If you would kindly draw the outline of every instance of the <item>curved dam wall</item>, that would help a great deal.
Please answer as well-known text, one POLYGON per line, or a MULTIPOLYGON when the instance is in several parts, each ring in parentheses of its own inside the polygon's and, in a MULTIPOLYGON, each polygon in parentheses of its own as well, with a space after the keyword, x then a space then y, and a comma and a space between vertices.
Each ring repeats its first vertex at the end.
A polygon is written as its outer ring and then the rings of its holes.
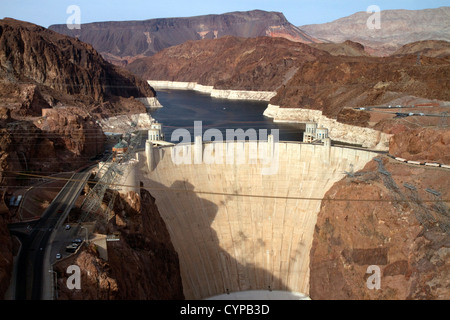
POLYGON ((284 142, 276 143, 272 146, 267 143, 247 142, 234 142, 227 144, 204 144, 157 148, 148 143, 145 152, 139 153, 138 178, 153 196, 170 233, 173 245, 178 253, 185 297, 189 299, 203 299, 223 294, 251 290, 278 290, 309 294, 309 271, 310 253, 315 225, 323 196, 332 185, 345 176, 345 171, 359 170, 377 154, 373 152, 347 148, 284 142), (231 155, 234 150, 234 157, 229 157, 221 163, 211 163, 206 155, 231 155), (191 160, 191 164, 176 164, 173 157, 184 153, 191 160), (267 162, 261 154, 270 154, 272 161, 267 162), (269 165, 273 170, 266 170, 269 165))

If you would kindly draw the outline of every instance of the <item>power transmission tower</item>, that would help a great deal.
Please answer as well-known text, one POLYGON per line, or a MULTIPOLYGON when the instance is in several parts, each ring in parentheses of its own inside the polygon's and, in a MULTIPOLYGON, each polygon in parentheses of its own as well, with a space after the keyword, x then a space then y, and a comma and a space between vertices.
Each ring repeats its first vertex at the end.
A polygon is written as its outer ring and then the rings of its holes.
POLYGON ((442 112, 441 115, 440 123, 440 127, 445 128, 447 127, 448 117, 448 112, 446 111, 444 112, 442 112))
MULTIPOLYGON (((128 148, 121 158, 116 161, 112 160, 113 156, 110 157, 108 163, 102 166, 96 176, 97 182, 87 195, 81 206, 81 214, 79 222, 80 223, 84 221, 92 214, 96 213, 101 207, 107 189, 109 189, 115 185, 119 185, 122 179, 124 173, 121 167, 122 164, 126 164, 130 159, 132 151, 140 144, 141 138, 141 133, 134 135, 130 132, 135 128, 136 124, 135 123, 125 135, 124 139, 129 139, 128 148), (100 172, 103 172, 100 178, 100 172)), ((114 190, 109 203, 106 212, 103 212, 108 220, 110 210, 111 212, 117 192, 117 190, 114 190)))

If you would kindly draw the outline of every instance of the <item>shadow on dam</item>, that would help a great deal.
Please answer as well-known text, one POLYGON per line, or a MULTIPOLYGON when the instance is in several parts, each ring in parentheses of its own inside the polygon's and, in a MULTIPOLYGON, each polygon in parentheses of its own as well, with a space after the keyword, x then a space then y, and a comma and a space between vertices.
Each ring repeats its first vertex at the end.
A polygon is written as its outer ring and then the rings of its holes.
MULTIPOLYGON (((278 143, 278 159, 277 170, 271 174, 261 174, 266 164, 252 158, 249 141, 243 146, 246 154, 244 163, 219 164, 209 163, 175 164, 173 160, 174 147, 155 148, 138 154, 137 177, 156 200, 156 204, 169 232, 174 247, 178 254, 185 299, 204 299, 228 293, 243 292, 251 290, 284 291, 309 294, 309 258, 315 226, 322 199, 333 184, 344 177, 346 171, 359 170, 377 154, 369 151, 346 148, 285 142, 278 143)), ((233 143, 224 148, 237 148, 240 143, 233 143)), ((199 151, 205 153, 205 143, 199 151)))
MULTIPOLYGON (((150 191, 154 195, 154 189, 159 189, 157 193, 166 193, 173 200, 170 205, 173 211, 183 211, 183 216, 173 217, 167 217, 166 224, 170 234, 177 233, 182 244, 178 251, 185 295, 187 299, 201 299, 210 297, 214 295, 227 294, 238 291, 251 290, 264 290, 271 291, 275 288, 284 291, 289 291, 288 287, 279 277, 249 261, 239 262, 221 246, 220 238, 212 226, 218 213, 220 206, 225 207, 234 200, 232 196, 226 196, 219 201, 219 205, 200 196, 196 192, 194 185, 186 181, 177 180, 168 188, 161 184, 154 182, 150 191), (179 204, 184 204, 182 208, 174 208, 179 204)), ((267 245, 263 239, 259 237, 254 244, 244 232, 238 231, 233 240, 235 250, 247 246, 252 246, 252 251, 262 251, 267 245)))

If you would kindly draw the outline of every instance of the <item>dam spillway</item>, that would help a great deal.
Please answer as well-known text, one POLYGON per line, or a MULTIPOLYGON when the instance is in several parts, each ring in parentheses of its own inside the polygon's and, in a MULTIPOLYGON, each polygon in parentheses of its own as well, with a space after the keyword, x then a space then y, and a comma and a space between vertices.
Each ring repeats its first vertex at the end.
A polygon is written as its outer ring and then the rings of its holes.
POLYGON ((322 199, 329 188, 349 172, 361 170, 378 153, 349 148, 288 142, 277 142, 276 170, 262 174, 269 164, 255 157, 254 142, 231 142, 213 148, 212 144, 188 145, 183 147, 193 162, 177 164, 173 157, 179 147, 152 147, 139 154, 138 178, 155 199, 160 213, 166 224, 173 244, 179 256, 181 275, 186 299, 203 299, 227 293, 252 290, 278 290, 309 294, 309 260, 315 226, 322 199), (216 153, 220 150, 219 154, 225 155, 233 149, 235 158, 245 153, 245 160, 218 163, 207 163, 199 158, 199 153, 216 153))

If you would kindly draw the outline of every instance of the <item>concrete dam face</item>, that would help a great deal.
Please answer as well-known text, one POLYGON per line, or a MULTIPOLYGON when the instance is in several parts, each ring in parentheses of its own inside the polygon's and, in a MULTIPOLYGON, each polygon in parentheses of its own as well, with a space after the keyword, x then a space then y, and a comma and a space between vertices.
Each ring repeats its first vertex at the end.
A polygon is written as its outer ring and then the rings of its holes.
POLYGON ((297 143, 281 142, 275 144, 251 142, 213 143, 166 147, 155 147, 147 141, 146 151, 139 153, 138 178, 152 195, 167 226, 174 246, 179 256, 181 275, 186 299, 203 299, 228 293, 253 290, 288 291, 309 295, 309 271, 310 253, 315 225, 323 196, 332 185, 344 177, 346 172, 361 170, 377 153, 356 149, 297 143), (270 156, 271 161, 265 161, 261 154, 270 156))

